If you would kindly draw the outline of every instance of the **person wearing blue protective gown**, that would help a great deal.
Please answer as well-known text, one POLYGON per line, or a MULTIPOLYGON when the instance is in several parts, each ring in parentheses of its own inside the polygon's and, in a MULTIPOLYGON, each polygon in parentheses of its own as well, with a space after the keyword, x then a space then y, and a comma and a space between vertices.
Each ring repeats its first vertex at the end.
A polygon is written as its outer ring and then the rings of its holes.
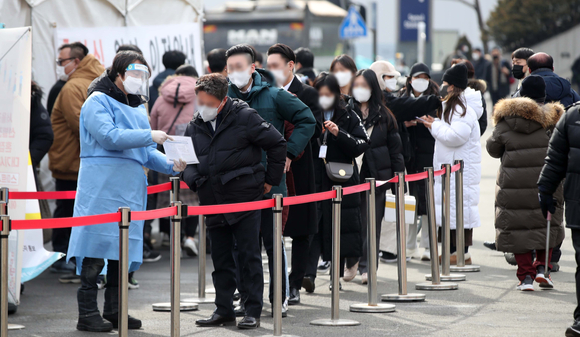
MULTIPOLYGON (((119 207, 128 206, 133 212, 146 210, 147 180, 143 167, 167 174, 176 175, 186 167, 184 162, 168 164, 165 155, 156 150, 156 144, 171 138, 161 131, 152 131, 149 124, 148 115, 143 103, 147 101, 149 69, 143 56, 130 50, 116 54, 112 67, 92 82, 88 90, 88 97, 82 107, 79 121, 80 127, 81 161, 74 210, 74 217, 117 212, 119 207)), ((90 226, 76 227, 72 229, 67 259, 75 257, 77 262, 77 272, 81 277, 81 286, 78 291, 79 319, 76 329, 86 331, 106 332, 118 327, 118 284, 119 232, 118 223, 108 223, 90 226), (106 259, 108 264, 103 316, 101 318, 97 305, 97 278, 105 264, 106 259)), ((137 270, 142 262, 143 236, 143 221, 131 221, 129 229, 129 272, 137 270)), ((141 328, 141 320, 129 317, 129 329, 141 328)))

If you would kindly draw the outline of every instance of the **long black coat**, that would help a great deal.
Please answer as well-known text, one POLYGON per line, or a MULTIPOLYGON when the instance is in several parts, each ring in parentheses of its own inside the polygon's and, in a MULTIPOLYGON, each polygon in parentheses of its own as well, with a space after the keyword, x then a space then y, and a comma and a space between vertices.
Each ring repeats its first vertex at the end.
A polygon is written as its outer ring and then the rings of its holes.
MULTIPOLYGON (((294 186, 296 195, 303 195, 317 192, 316 191, 313 153, 311 143, 316 142, 321 132, 320 128, 317 127, 313 137, 305 148, 302 156, 298 160, 294 160, 291 165, 291 169, 294 179, 294 186)), ((317 203, 308 203, 306 204, 294 205, 289 207, 289 212, 284 231, 284 236, 303 236, 316 234, 318 231, 318 226, 317 203)), ((294 94, 305 104, 309 107, 314 116, 321 116, 322 112, 318 102, 318 92, 313 88, 301 82, 295 77, 287 91, 294 94)))
MULTIPOLYGON (((394 172, 404 172, 405 166, 402 151, 403 146, 396 126, 396 120, 389 114, 385 112, 379 113, 379 109, 370 107, 367 119, 363 120, 363 125, 368 132, 371 127, 373 127, 370 137, 370 147, 365 152, 360 174, 362 183, 367 178, 374 178, 378 180, 388 180, 394 177, 394 172)), ((393 187, 392 184, 385 184, 377 188, 377 193, 385 193, 388 189, 393 187)), ((355 111, 362 120, 362 114, 357 103, 355 106, 355 111)))
MULTIPOLYGON (((393 112, 400 126, 406 121, 413 121, 418 117, 426 115, 436 116, 436 110, 441 104, 440 99, 435 95, 425 95, 417 98, 408 96, 397 97, 389 93, 385 93, 386 106, 393 112)), ((407 129, 409 134, 410 147, 412 152, 411 160, 406 163, 407 174, 412 174, 424 171, 424 167, 433 167, 433 160, 435 141, 428 129, 423 124, 417 123, 417 125, 407 129)), ((419 215, 427 214, 425 190, 425 186, 423 181, 409 183, 410 193, 417 199, 417 209, 419 215)), ((401 132, 401 139, 405 136, 401 132)))
MULTIPOLYGON (((241 100, 229 98, 217 118, 215 135, 211 132, 209 122, 205 123, 197 113, 187 127, 185 135, 191 137, 200 164, 188 165, 182 174, 182 178, 193 191, 197 191, 201 205, 227 204, 263 200, 264 182, 276 187, 282 179, 286 156, 286 143, 283 137, 273 126, 262 119, 257 112, 241 100), (267 160, 268 170, 261 164, 262 150, 267 152, 267 160)), ((207 216, 207 227, 227 225, 232 225, 247 216, 250 212, 240 212, 207 216)))
POLYGON ((43 158, 48 152, 53 142, 54 137, 50 117, 47 111, 42 104, 41 100, 43 93, 39 86, 33 83, 32 88, 30 123, 29 148, 32 164, 33 166, 37 166, 43 158))
MULTIPOLYGON (((357 114, 350 109, 339 108, 335 110, 332 120, 339 128, 338 138, 331 134, 327 136, 327 146, 326 162, 354 163, 354 174, 347 182, 341 183, 330 180, 325 171, 323 159, 317 159, 315 163, 323 174, 319 175, 322 191, 330 191, 335 184, 344 187, 360 184, 360 178, 355 159, 369 148, 368 136, 357 114)), ((341 208, 341 238, 340 242, 341 248, 340 257, 362 257, 362 224, 360 204, 361 204, 360 193, 355 193, 347 196, 343 196, 341 208)), ((322 250, 323 260, 330 261, 332 256, 332 200, 324 200, 321 207, 322 215, 320 232, 322 239, 322 250)), ((324 133, 319 137, 322 144, 324 133)))
POLYGON ((549 143, 547 156, 539 178, 538 185, 540 192, 552 195, 556 192, 561 182, 565 177, 564 191, 566 227, 576 229, 580 229, 580 119, 580 102, 574 104, 567 109, 565 113, 558 122, 549 143))

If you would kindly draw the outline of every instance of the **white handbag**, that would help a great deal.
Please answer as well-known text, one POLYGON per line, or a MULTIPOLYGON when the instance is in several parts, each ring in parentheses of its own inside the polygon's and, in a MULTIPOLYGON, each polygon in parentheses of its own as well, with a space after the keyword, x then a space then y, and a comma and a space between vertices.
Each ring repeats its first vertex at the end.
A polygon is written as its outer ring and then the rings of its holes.
MULTIPOLYGON (((386 198, 385 207, 384 220, 388 222, 396 222, 396 196, 391 193, 386 192, 386 198)), ((405 195, 405 224, 409 225, 414 224, 415 220, 416 204, 416 198, 413 196, 405 195)))

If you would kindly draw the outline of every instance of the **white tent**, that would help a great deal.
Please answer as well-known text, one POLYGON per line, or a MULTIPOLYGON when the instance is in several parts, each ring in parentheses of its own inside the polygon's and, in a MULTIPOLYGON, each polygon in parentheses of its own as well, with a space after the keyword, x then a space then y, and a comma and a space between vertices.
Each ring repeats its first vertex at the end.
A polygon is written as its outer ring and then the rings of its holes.
POLYGON ((33 77, 47 92, 56 81, 55 70, 55 59, 57 55, 54 45, 56 28, 96 27, 146 26, 189 23, 201 23, 203 12, 203 0, 0 0, 0 23, 4 23, 6 28, 26 26, 32 26, 32 33, 33 77))

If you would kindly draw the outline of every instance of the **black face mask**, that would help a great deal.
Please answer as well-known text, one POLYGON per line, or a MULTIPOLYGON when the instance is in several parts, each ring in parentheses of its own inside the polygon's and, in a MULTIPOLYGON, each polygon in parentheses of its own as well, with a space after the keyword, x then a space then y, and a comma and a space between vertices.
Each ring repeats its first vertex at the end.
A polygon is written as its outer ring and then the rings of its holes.
POLYGON ((440 89, 439 93, 441 97, 445 98, 448 94, 448 85, 442 85, 440 88, 440 89))
POLYGON ((525 73, 523 71, 523 66, 521 65, 513 65, 512 72, 513 76, 517 79, 521 79, 525 77, 525 73))

